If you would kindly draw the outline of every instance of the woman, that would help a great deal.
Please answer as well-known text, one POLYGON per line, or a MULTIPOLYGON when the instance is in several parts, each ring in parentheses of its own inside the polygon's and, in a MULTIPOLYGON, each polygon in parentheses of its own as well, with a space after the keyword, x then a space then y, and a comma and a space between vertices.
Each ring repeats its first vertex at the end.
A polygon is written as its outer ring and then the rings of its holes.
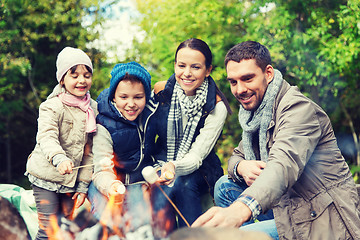
MULTIPOLYGON (((201 202, 201 196, 207 193, 213 194, 213 188, 216 181, 223 173, 220 160, 214 151, 215 144, 221 133, 227 115, 227 111, 231 112, 227 101, 210 76, 212 68, 212 54, 207 44, 202 40, 191 38, 181 43, 178 47, 175 54, 174 74, 166 81, 156 83, 154 87, 155 99, 160 103, 156 114, 158 134, 157 144, 157 160, 167 162, 161 169, 162 183, 168 185, 175 181, 171 197, 178 208, 190 225, 202 213, 201 202), (173 173, 177 177, 168 180, 164 177, 166 172, 173 173)), ((185 226, 185 222, 179 217, 179 227, 185 226)))

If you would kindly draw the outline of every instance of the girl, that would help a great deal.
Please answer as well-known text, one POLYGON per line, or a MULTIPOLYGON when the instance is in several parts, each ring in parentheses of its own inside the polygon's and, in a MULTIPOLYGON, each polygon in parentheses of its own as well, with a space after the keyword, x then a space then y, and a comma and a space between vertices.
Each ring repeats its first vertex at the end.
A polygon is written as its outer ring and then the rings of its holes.
POLYGON ((46 239, 51 236, 52 230, 50 224, 50 218, 62 215, 71 220, 73 210, 83 204, 92 175, 92 136, 96 129, 95 117, 97 109, 95 101, 91 99, 89 92, 92 82, 93 67, 90 59, 82 50, 69 47, 65 47, 58 55, 56 63, 57 69, 56 75, 58 83, 45 102, 40 105, 39 110, 37 141, 35 148, 28 159, 25 173, 32 184, 39 220, 39 228, 36 239, 46 239), (81 164, 86 166, 78 168, 81 164))
MULTIPOLYGON (((193 38, 180 43, 175 54, 174 74, 165 82, 159 82, 154 85, 155 99, 160 103, 156 116, 158 125, 157 154, 157 160, 168 161, 162 168, 162 174, 169 171, 178 177, 174 183, 173 200, 190 225, 202 213, 201 196, 207 193, 213 194, 213 188, 216 181, 223 173, 220 160, 215 153, 213 148, 222 131, 227 114, 227 109, 231 113, 227 100, 218 88, 210 75, 212 68, 212 54, 207 44, 201 40, 193 38)), ((173 181, 163 178, 163 183, 168 185, 173 181)), ((179 228, 186 225, 179 217, 179 228)))

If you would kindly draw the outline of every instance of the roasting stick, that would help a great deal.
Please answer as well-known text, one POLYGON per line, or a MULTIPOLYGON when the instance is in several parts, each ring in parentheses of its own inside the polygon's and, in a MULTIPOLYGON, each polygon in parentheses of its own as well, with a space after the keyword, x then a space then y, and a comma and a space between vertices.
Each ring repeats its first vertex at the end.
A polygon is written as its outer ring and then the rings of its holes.
MULTIPOLYGON (((103 159, 98 163, 103 167, 110 167, 112 162, 111 159, 107 158, 105 158, 103 159)), ((71 168, 74 169, 72 170, 86 167, 94 166, 96 164, 94 163, 92 164, 82 165, 75 167, 71 168)))
POLYGON ((181 217, 188 227, 190 227, 189 223, 187 221, 180 211, 168 196, 164 191, 159 185, 160 184, 156 183, 154 184, 161 190, 164 195, 168 200, 177 212, 179 215, 181 217))
POLYGON ((72 170, 86 167, 94 166, 96 164, 86 164, 88 165, 83 165, 71 168, 74 169, 72 170))
MULTIPOLYGON (((168 196, 165 192, 160 186, 158 182, 156 182, 159 177, 158 176, 154 168, 150 166, 146 166, 142 171, 142 174, 144 178, 147 182, 151 184, 155 184, 161 191, 163 194, 174 208, 179 215, 181 217, 188 227, 190 227, 189 223, 187 221, 180 211, 173 202, 168 196)), ((167 175, 171 177, 173 178, 173 177, 172 173, 171 173, 167 175)), ((167 176, 166 178, 168 178, 167 176)), ((169 178, 168 180, 170 180, 169 178)))

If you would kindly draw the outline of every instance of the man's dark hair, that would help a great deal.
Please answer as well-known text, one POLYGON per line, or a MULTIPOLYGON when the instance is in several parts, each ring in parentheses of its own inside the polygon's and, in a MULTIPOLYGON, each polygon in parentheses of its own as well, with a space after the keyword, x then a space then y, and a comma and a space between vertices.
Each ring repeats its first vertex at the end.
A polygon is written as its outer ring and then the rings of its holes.
POLYGON ((230 60, 231 61, 239 62, 242 60, 254 59, 256 60, 256 64, 263 70, 261 71, 265 71, 266 66, 270 65, 271 63, 271 58, 269 50, 264 46, 257 42, 253 41, 246 41, 236 45, 229 50, 225 57, 225 68, 230 60))

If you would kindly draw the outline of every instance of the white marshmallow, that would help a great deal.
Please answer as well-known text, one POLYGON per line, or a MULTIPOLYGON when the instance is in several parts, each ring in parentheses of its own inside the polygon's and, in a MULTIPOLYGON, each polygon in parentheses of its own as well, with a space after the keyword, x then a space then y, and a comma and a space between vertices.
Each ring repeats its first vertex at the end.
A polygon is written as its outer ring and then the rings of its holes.
POLYGON ((154 168, 152 166, 148 166, 146 167, 142 170, 142 174, 144 178, 148 183, 153 184, 157 181, 159 177, 156 172, 154 168))
POLYGON ((122 184, 118 186, 117 191, 119 194, 125 194, 126 188, 123 184, 122 184))

